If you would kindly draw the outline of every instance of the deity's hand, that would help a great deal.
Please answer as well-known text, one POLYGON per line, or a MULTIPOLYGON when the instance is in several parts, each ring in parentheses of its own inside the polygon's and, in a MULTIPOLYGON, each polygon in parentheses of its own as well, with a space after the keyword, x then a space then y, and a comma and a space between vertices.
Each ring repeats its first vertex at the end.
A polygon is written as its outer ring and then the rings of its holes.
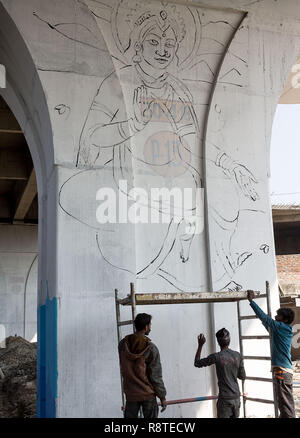
POLYGON ((246 198, 247 197, 254 201, 258 200, 260 195, 256 192, 253 185, 258 183, 258 182, 252 173, 243 165, 236 162, 225 153, 223 152, 217 157, 216 161, 216 165, 222 168, 232 176, 233 176, 236 182, 246 198))
POLYGON ((244 166, 240 164, 236 164, 236 165, 237 166, 233 167, 232 172, 238 185, 242 191, 244 195, 245 196, 255 201, 259 199, 259 195, 258 194, 255 190, 253 185, 258 183, 258 182, 252 173, 244 166))
POLYGON ((143 85, 134 90, 133 102, 134 114, 135 118, 134 119, 134 125, 137 131, 141 131, 152 118, 152 110, 153 98, 152 100, 148 98, 147 88, 143 85))

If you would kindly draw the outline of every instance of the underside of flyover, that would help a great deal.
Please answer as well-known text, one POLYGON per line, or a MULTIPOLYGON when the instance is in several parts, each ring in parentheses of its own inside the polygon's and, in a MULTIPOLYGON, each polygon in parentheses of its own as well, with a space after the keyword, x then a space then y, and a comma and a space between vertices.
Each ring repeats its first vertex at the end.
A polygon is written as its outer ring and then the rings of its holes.
POLYGON ((36 176, 30 152, 22 130, 12 112, 2 97, 0 95, 0 224, 38 224, 38 202, 36 176))
POLYGON ((36 387, 37 295, 38 250, 37 245, 38 223, 38 199, 36 177, 31 155, 23 132, 11 110, 0 95, 0 249, 0 273, 1 277, 0 286, 1 339, 0 360, 0 418, 31 418, 36 416, 36 387))

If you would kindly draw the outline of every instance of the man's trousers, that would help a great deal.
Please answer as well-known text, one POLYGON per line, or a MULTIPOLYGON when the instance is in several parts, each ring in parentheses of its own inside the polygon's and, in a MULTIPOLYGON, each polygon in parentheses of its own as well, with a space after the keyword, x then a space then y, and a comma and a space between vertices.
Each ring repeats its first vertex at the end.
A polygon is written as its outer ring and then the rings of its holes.
POLYGON ((127 400, 125 409, 124 418, 138 418, 138 414, 141 407, 142 410, 143 418, 157 418, 158 416, 158 407, 156 397, 148 401, 128 402, 127 400))
POLYGON ((278 407, 280 414, 279 418, 295 418, 295 411, 293 393, 293 375, 279 368, 273 368, 273 378, 275 393, 277 399, 278 407))

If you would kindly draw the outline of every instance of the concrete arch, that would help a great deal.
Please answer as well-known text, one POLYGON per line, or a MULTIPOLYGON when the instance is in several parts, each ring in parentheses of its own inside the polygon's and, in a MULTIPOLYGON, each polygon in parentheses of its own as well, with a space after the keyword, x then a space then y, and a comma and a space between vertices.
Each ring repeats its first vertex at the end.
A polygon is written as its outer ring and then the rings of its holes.
MULTIPOLYGON (((0 3, 0 63, 5 66, 6 74, 6 88, 0 90, 1 95, 14 114, 23 132, 30 150, 36 174, 38 190, 39 218, 38 245, 39 258, 38 275, 38 361, 37 365, 38 411, 38 416, 55 416, 53 408, 50 415, 46 413, 47 397, 47 386, 46 382, 48 371, 52 374, 52 368, 47 367, 47 363, 54 363, 53 375, 56 376, 55 367, 56 362, 51 359, 47 362, 48 352, 52 351, 55 356, 56 346, 56 325, 52 323, 50 331, 46 329, 48 310, 44 304, 46 292, 46 279, 48 275, 47 259, 48 231, 47 209, 48 183, 53 170, 54 158, 53 138, 52 129, 45 93, 33 59, 24 39, 5 7, 0 3)), ((57 385, 54 377, 52 386, 57 385)), ((48 394, 54 392, 48 388, 48 394)))
POLYGON ((23 38, 4 6, 0 4, 0 33, 1 37, 0 46, 0 57, 1 63, 6 67, 6 88, 0 91, 1 94, 13 112, 19 123, 29 146, 37 176, 37 182, 40 195, 44 193, 48 178, 53 168, 54 156, 52 130, 50 118, 44 90, 37 70, 31 55, 23 38))

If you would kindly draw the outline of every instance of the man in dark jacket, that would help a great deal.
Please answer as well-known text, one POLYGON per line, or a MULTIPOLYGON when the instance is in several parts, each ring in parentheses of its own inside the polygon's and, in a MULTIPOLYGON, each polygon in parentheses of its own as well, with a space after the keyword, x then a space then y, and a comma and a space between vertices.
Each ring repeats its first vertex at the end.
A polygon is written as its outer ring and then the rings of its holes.
POLYGON ((277 314, 275 320, 263 312, 254 300, 254 291, 248 290, 248 299, 253 310, 264 326, 270 334, 271 340, 271 364, 272 376, 275 389, 275 394, 280 412, 280 418, 295 418, 295 410, 293 394, 293 370, 291 358, 291 346, 293 335, 293 331, 291 325, 294 319, 294 311, 289 308, 281 308, 277 310, 277 314))
POLYGON ((200 359, 202 348, 206 340, 203 334, 198 335, 198 348, 195 356, 194 365, 199 368, 209 366, 215 364, 218 380, 219 391, 217 405, 217 418, 238 418, 240 409, 240 392, 237 378, 245 380, 246 376, 242 358, 239 352, 229 349, 230 339, 230 332, 224 328, 216 332, 217 341, 222 351, 210 355, 206 358, 200 359))
POLYGON ((156 397, 160 399, 162 407, 161 413, 166 409, 166 391, 162 377, 162 370, 158 348, 151 341, 147 336, 151 330, 151 322, 152 316, 145 313, 137 314, 134 322, 136 330, 136 333, 127 336, 119 342, 119 351, 121 371, 123 380, 123 386, 126 398, 126 404, 124 418, 137 418, 139 409, 142 408, 144 418, 157 418, 158 414, 158 407, 156 397))

